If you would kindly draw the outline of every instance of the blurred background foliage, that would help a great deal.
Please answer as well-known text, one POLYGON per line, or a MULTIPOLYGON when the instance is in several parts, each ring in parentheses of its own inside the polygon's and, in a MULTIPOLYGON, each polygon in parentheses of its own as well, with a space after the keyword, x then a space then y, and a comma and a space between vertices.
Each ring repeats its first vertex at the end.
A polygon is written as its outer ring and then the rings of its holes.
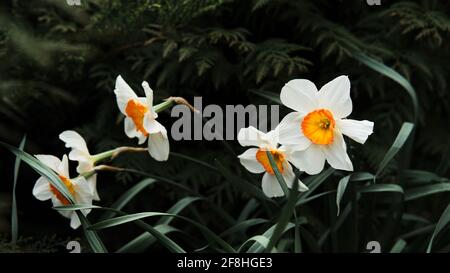
MULTIPOLYGON (((450 160, 450 120, 449 67, 450 4, 446 1, 382 1, 382 6, 368 6, 365 1, 285 0, 149 0, 136 1, 114 0, 81 0, 81 6, 69 6, 64 0, 8 0, 0 3, 0 139, 17 147, 23 135, 27 134, 26 152, 60 155, 67 152, 58 138, 60 131, 73 128, 85 137, 93 154, 122 145, 136 145, 135 140, 126 139, 113 92, 115 78, 120 73, 141 96, 140 81, 147 80, 154 89, 157 100, 172 96, 182 96, 192 102, 194 96, 203 96, 203 104, 274 104, 266 97, 277 96, 284 83, 295 78, 307 78, 320 86, 341 74, 349 75, 352 84, 353 118, 375 121, 375 133, 364 146, 349 142, 349 149, 356 171, 375 173, 404 121, 412 121, 413 107, 407 93, 397 83, 355 60, 355 52, 362 52, 394 69, 411 82, 417 93, 419 107, 414 136, 409 143, 409 154, 394 158, 383 171, 378 182, 399 184, 405 189, 448 183, 450 160)), ((365 251, 366 242, 379 239, 385 252, 401 239, 408 243, 403 251, 424 252, 434 227, 449 201, 450 195, 444 191, 411 200, 397 200, 389 193, 362 195, 349 218, 336 217, 335 190, 344 173, 336 171, 320 187, 320 192, 331 192, 298 208, 307 221, 302 226, 304 251, 365 251)), ((174 154, 167 163, 156 163, 146 155, 126 155, 115 160, 113 164, 169 178, 207 198, 208 202, 197 202, 182 212, 219 233, 239 220, 258 217, 272 221, 270 212, 277 209, 269 203, 255 200, 217 169, 210 169, 174 154), (229 213, 228 222, 211 211, 211 203, 229 213), (239 216, 245 207, 247 215, 239 216)), ((16 247, 19 251, 54 250, 66 240, 61 238, 81 236, 79 231, 71 231, 66 221, 50 208, 50 204, 39 202, 32 197, 31 189, 38 176, 24 165, 20 172, 17 192, 20 234, 24 236, 16 247)), ((260 178, 246 173, 235 156, 244 150, 236 143, 230 142, 233 153, 219 141, 172 141, 170 150, 226 169, 259 187, 260 178)), ((125 211, 163 211, 188 194, 163 182, 145 189, 126 206, 125 211)), ((9 251, 9 209, 14 159, 3 148, 0 152, 0 235, 0 251, 9 251)), ((99 178, 100 204, 107 206, 145 175, 124 172, 116 174, 101 174, 99 178)), ((103 230, 102 237, 111 249, 116 249, 142 232, 136 227, 128 224, 121 232, 121 237, 113 236, 114 230, 103 230)), ((204 246, 197 230, 174 221, 174 225, 185 233, 172 236, 193 250, 204 246)), ((224 237, 230 242, 242 242, 247 233, 256 234, 268 226, 257 226, 224 237)), ((441 233, 433 249, 450 252, 449 231, 441 233)), ((169 113, 161 113, 160 118, 168 129, 172 121, 169 113)), ((152 251, 162 248, 157 244, 142 248, 152 251)), ((286 250, 292 242, 285 238, 286 250)), ((344 203, 352 204, 345 194, 344 203)), ((95 212, 90 216, 95 220, 99 213, 95 212)))

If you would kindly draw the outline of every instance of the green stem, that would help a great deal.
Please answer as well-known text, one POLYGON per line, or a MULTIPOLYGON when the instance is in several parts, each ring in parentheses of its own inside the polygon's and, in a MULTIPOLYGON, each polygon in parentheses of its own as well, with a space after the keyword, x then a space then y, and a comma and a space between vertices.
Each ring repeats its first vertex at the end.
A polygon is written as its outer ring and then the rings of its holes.
POLYGON ((109 159, 113 159, 119 155, 120 154, 126 152, 144 152, 148 150, 146 148, 138 147, 129 147, 123 146, 125 147, 119 147, 102 153, 92 156, 93 164, 95 165, 100 162, 109 159))
POLYGON ((174 104, 174 100, 167 100, 163 102, 154 106, 153 107, 154 111, 157 113, 161 112, 169 108, 174 104))

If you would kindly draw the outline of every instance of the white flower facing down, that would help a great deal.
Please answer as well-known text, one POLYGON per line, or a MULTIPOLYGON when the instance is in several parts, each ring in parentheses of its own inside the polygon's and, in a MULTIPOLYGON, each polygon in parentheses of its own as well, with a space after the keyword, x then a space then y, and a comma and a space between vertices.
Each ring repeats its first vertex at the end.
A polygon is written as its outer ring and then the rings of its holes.
MULTIPOLYGON (((50 168, 55 171, 75 200, 76 204, 91 205, 94 195, 92 189, 84 177, 79 177, 72 179, 69 178, 69 172, 68 159, 65 154, 61 162, 57 157, 49 155, 36 155, 37 159, 50 168)), ((45 177, 40 177, 37 181, 33 189, 33 194, 38 200, 43 201, 51 199, 53 206, 63 206, 71 204, 45 177)), ((78 228, 81 224, 78 216, 75 211, 59 211, 60 214, 67 218, 71 219, 70 226, 74 229, 78 228)), ((90 209, 81 211, 85 216, 90 212, 90 209)))
POLYGON ((334 169, 353 171, 353 165, 347 153, 343 134, 356 141, 363 144, 372 133, 374 123, 366 120, 360 121, 345 118, 352 112, 352 102, 350 96, 350 82, 347 76, 339 76, 325 85, 318 91, 315 85, 310 80, 298 79, 289 81, 282 89, 280 97, 283 104, 296 111, 291 113, 284 117, 279 126, 280 134, 280 143, 289 147, 295 151, 293 164, 309 174, 316 174, 322 171, 326 160, 334 169))
MULTIPOLYGON (((249 171, 253 173, 264 173, 262 180, 262 189, 266 196, 271 197, 279 197, 285 195, 275 175, 266 152, 270 151, 278 168, 284 179, 288 187, 291 188, 296 178, 291 165, 289 163, 292 155, 289 149, 283 146, 277 148, 278 142, 278 132, 275 130, 271 131, 266 134, 253 127, 240 129, 238 136, 239 143, 243 146, 255 146, 258 148, 250 148, 242 154, 238 156, 242 165, 249 171)), ((299 184, 298 191, 304 191, 308 190, 307 186, 297 179, 299 184)))
MULTIPOLYGON (((74 131, 69 130, 61 133, 59 137, 65 144, 66 148, 71 148, 71 151, 68 156, 70 160, 78 162, 77 171, 80 175, 84 173, 94 172, 94 160, 91 155, 87 147, 86 142, 81 135, 74 131)), ((87 179, 88 184, 90 185, 94 193, 94 200, 99 201, 100 199, 97 189, 97 174, 95 173, 90 176, 87 179)))
POLYGON ((125 132, 128 137, 131 138, 137 137, 140 145, 148 139, 148 147, 150 155, 155 159, 159 161, 167 161, 169 154, 169 143, 166 128, 156 121, 157 115, 153 108, 153 91, 145 80, 142 84, 146 97, 138 97, 128 84, 123 79, 119 74, 116 80, 115 92, 117 99, 117 103, 120 110, 126 117, 125 120, 125 132))

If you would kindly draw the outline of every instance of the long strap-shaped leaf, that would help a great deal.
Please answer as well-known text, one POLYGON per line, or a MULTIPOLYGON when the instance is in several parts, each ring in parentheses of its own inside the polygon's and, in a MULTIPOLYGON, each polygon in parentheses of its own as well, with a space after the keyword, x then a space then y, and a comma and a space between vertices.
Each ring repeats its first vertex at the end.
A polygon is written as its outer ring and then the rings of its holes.
MULTIPOLYGON (((145 212, 132 214, 128 214, 114 210, 119 213, 124 215, 99 222, 90 226, 89 229, 96 230, 103 229, 120 225, 132 222, 137 222, 142 219, 152 217, 162 216, 163 217, 174 217, 185 221, 190 223, 199 228, 203 232, 205 236, 209 237, 222 247, 228 252, 234 253, 237 251, 208 228, 201 224, 186 217, 174 214, 158 212, 145 212)), ((58 210, 68 211, 73 210, 96 209, 111 210, 111 208, 102 207, 98 206, 80 205, 76 205, 72 206, 54 207, 58 210)))
POLYGON ((280 215, 275 229, 268 243, 265 251, 270 253, 272 249, 278 241, 283 233, 284 230, 293 215, 298 195, 297 191, 299 186, 297 181, 297 177, 295 177, 295 181, 293 181, 292 188, 290 191, 270 151, 266 151, 266 154, 269 160, 271 166, 277 179, 285 195, 288 200, 282 211, 280 215))
POLYGON ((357 52, 353 53, 353 57, 370 68, 388 77, 396 82, 402 86, 406 91, 410 97, 412 102, 413 110, 413 116, 411 121, 415 124, 419 113, 419 106, 418 101, 417 94, 415 90, 409 81, 396 71, 393 69, 361 52, 357 52))
MULTIPOLYGON (((16 157, 16 159, 14 169, 14 174, 13 189, 12 196, 11 217, 11 235, 12 239, 11 241, 14 246, 17 243, 18 237, 18 222, 17 209, 16 192, 16 188, 18 177, 21 160, 20 157, 16 157)), ((22 140, 19 146, 19 150, 23 151, 25 145, 26 139, 26 135, 25 135, 22 140)))
POLYGON ((408 122, 404 122, 394 142, 385 155, 381 162, 375 175, 375 177, 378 177, 379 175, 387 165, 403 146, 407 140, 411 133, 414 127, 414 124, 408 122))
POLYGON ((427 253, 429 253, 431 252, 433 243, 435 238, 437 234, 445 228, 450 222, 450 204, 449 204, 442 214, 438 222, 430 239, 427 249, 427 253))

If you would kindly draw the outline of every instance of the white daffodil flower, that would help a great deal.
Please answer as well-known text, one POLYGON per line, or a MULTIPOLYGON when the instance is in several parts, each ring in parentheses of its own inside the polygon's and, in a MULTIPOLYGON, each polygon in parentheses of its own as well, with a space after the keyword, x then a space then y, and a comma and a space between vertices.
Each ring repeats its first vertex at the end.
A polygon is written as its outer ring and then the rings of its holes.
MULTIPOLYGON (((240 129, 238 136, 239 143, 243 146, 255 146, 258 148, 250 148, 242 154, 238 156, 242 165, 249 171, 253 173, 264 173, 262 180, 262 191, 269 197, 279 197, 285 195, 278 181, 270 164, 266 151, 270 151, 278 168, 284 179, 288 187, 291 188, 296 178, 291 165, 288 163, 291 159, 291 151, 285 146, 278 147, 278 130, 273 130, 266 134, 253 127, 240 129)), ((299 184, 298 191, 304 191, 308 190, 307 186, 297 179, 299 184)))
MULTIPOLYGON (((50 168, 56 173, 65 185, 77 204, 92 205, 92 201, 94 197, 92 189, 89 185, 85 178, 81 176, 74 179, 69 179, 69 172, 68 159, 66 155, 63 156, 62 161, 56 157, 51 155, 36 155, 37 159, 50 168)), ((45 177, 40 177, 37 181, 33 189, 33 194, 38 200, 43 201, 51 199, 53 206, 63 206, 71 204, 45 177)), ((60 214, 67 218, 71 219, 70 226, 74 229, 78 228, 81 224, 78 216, 75 211, 59 211, 60 214)), ((82 210, 83 215, 87 215, 90 211, 90 209, 82 210)))
POLYGON ((74 131, 70 130, 60 133, 59 137, 65 144, 66 148, 71 148, 71 151, 68 156, 70 160, 74 161, 78 161, 77 171, 80 175, 84 173, 95 172, 86 179, 91 187, 94 193, 94 200, 99 202, 100 198, 97 189, 97 175, 94 169, 95 162, 88 149, 86 142, 81 135, 74 131))
POLYGON ((322 171, 326 160, 333 168, 342 170, 353 171, 353 166, 346 150, 346 144, 343 137, 345 135, 358 142, 363 144, 372 133, 374 123, 366 120, 361 121, 346 119, 352 111, 352 102, 350 96, 350 82, 348 76, 339 76, 322 87, 319 91, 311 81, 303 79, 290 80, 282 89, 280 97, 283 104, 296 111, 286 115, 279 125, 280 143, 289 147, 295 151, 293 164, 309 174, 316 174, 322 171))
POLYGON ((138 97, 128 84, 123 79, 119 74, 116 80, 115 92, 117 99, 117 103, 120 110, 126 117, 125 120, 125 132, 128 137, 131 138, 137 137, 140 145, 148 139, 148 149, 151 156, 158 161, 167 161, 169 154, 169 143, 166 128, 156 121, 157 115, 153 108, 153 91, 145 80, 142 84, 146 97, 138 97))

